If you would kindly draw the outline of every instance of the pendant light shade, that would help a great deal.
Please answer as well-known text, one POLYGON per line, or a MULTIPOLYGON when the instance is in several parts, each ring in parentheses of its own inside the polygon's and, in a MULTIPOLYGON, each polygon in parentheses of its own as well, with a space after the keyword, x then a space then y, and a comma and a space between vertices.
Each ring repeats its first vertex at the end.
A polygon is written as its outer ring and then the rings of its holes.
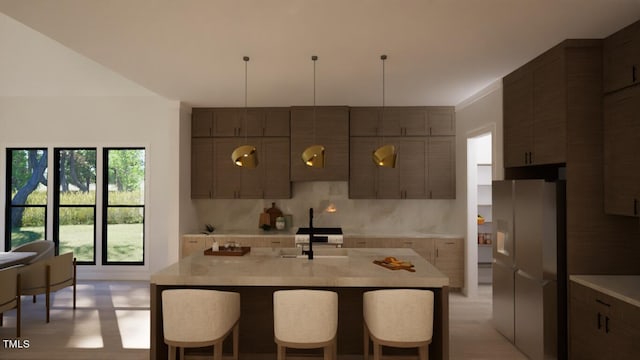
MULTIPOLYGON (((325 158, 325 146, 316 144, 308 147, 304 150, 301 156, 302 160, 306 166, 310 167, 319 168, 324 168, 325 158)), ((316 130, 316 76, 315 65, 318 57, 314 55, 311 58, 313 62, 313 132, 314 142, 315 144, 316 130)))
POLYGON ((320 145, 313 145, 308 147, 303 151, 302 155, 302 159, 307 166, 311 167, 324 168, 324 156, 325 150, 324 146, 320 145))
MULTIPOLYGON (((390 144, 386 144, 381 146, 374 150, 372 155, 372 159, 375 164, 380 167, 384 167, 395 168, 396 166, 397 154, 396 147, 390 144)), ((385 60, 387 59, 387 55, 381 55, 380 59, 382 60, 382 121, 384 121, 385 93, 385 60)), ((384 142, 384 135, 383 137, 383 144, 384 142)))
POLYGON ((249 168, 254 168, 258 166, 257 150, 254 146, 250 145, 243 145, 236 148, 232 153, 231 157, 233 161, 237 166, 249 168))
MULTIPOLYGON (((255 146, 251 145, 241 145, 233 150, 231 158, 235 165, 240 167, 247 168, 256 168, 258 165, 258 159, 257 150, 255 146)), ((247 64, 250 59, 248 56, 244 56, 243 59, 245 63, 245 110, 244 115, 245 127, 245 144, 247 141, 247 128, 246 124, 247 118, 247 64)))
POLYGON ((387 144, 377 148, 373 153, 372 159, 377 166, 382 167, 386 167, 395 168, 396 166, 397 153, 394 145, 387 144))

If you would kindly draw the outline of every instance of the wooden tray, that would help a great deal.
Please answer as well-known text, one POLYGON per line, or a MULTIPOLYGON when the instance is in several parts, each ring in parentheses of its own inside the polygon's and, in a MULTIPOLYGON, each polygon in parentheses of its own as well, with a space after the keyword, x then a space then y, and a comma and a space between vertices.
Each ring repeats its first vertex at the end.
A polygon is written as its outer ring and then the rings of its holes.
POLYGON ((219 256, 242 256, 250 252, 251 247, 240 247, 240 250, 225 250, 213 251, 211 248, 204 250, 204 255, 219 256))
POLYGON ((406 270, 410 272, 415 272, 414 266, 413 264, 409 265, 403 265, 399 264, 389 263, 379 260, 373 260, 374 265, 375 264, 391 270, 406 270))

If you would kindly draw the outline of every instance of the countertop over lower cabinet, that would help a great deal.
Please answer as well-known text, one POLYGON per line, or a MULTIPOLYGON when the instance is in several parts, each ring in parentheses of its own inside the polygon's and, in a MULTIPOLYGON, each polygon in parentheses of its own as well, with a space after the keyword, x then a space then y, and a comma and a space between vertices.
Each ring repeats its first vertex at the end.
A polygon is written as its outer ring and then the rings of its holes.
POLYGON ((570 280, 597 291, 640 308, 640 275, 570 275, 570 280))

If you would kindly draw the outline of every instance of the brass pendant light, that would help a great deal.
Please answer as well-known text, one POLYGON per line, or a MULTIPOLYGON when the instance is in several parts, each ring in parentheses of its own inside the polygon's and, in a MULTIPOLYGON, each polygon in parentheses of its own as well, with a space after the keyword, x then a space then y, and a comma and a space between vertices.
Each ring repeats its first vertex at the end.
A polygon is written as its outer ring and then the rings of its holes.
MULTIPOLYGON (((315 144, 308 147, 303 151, 301 157, 306 166, 317 168, 324 168, 325 158, 325 148, 323 145, 315 144)), ((313 62, 313 136, 314 136, 313 140, 314 144, 316 142, 316 72, 315 65, 318 57, 314 55, 311 58, 313 62)))
MULTIPOLYGON (((240 167, 247 168, 256 168, 258 164, 258 159, 257 150, 255 146, 246 144, 248 145, 242 145, 234 149, 232 153, 231 158, 235 165, 240 167)), ((248 131, 247 126, 247 64, 250 59, 248 56, 244 56, 243 59, 245 63, 245 92, 244 119, 245 139, 245 143, 247 143, 247 135, 248 131)))
MULTIPOLYGON (((375 164, 380 167, 384 167, 395 168, 396 166, 397 155, 397 151, 395 146, 391 144, 384 144, 384 133, 382 139, 383 145, 379 147, 374 151, 372 155, 372 159, 375 164)), ((387 59, 387 55, 381 55, 380 59, 382 60, 382 117, 381 121, 384 121, 385 95, 385 60, 387 59)))

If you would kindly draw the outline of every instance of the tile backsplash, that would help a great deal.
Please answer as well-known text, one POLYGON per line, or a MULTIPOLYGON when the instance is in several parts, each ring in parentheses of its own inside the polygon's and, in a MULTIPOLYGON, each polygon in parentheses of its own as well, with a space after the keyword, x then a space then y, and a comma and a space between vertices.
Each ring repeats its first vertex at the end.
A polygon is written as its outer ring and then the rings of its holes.
POLYGON ((453 217, 455 200, 356 200, 348 198, 348 182, 298 182, 292 184, 293 195, 291 199, 260 199, 256 200, 244 199, 223 199, 193 200, 197 211, 198 221, 202 229, 194 229, 194 233, 204 229, 204 224, 209 223, 213 225, 219 230, 254 230, 258 228, 259 215, 274 202, 283 213, 292 215, 294 229, 308 225, 309 208, 314 207, 314 227, 342 227, 345 233, 367 233, 390 234, 417 233, 434 234, 460 234, 461 230, 456 228, 453 217), (325 211, 330 205, 336 208, 335 212, 325 211))

